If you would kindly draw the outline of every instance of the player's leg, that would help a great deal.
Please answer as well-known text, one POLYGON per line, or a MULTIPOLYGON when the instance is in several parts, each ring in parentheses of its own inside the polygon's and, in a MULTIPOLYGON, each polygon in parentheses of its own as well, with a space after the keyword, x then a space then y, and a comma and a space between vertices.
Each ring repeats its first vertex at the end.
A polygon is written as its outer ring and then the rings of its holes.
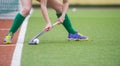
POLYGON ((10 29, 8 33, 5 37, 4 42, 7 44, 12 43, 12 37, 14 34, 16 32, 23 22, 25 18, 29 13, 31 9, 31 2, 32 4, 31 0, 21 0, 22 6, 22 11, 21 9, 20 13, 18 13, 14 19, 14 20, 10 29))
POLYGON ((11 27, 9 31, 9 33, 15 34, 14 33, 16 32, 23 22, 25 18, 29 13, 31 9, 31 0, 21 0, 22 5, 22 9, 21 9, 20 13, 17 14, 11 27))
MULTIPOLYGON (((87 37, 80 34, 78 34, 78 32, 73 28, 70 20, 67 14, 65 16, 65 21, 64 19, 63 26, 65 27, 69 34, 68 37, 69 40, 84 40, 89 39, 87 37)), ((57 14, 58 19, 62 14, 62 12, 63 4, 58 1, 59 0, 54 0, 50 1, 50 0, 48 2, 48 6, 53 7, 51 8, 55 9, 55 10, 57 14)))
MULTIPOLYGON (((53 1, 49 0, 48 1, 48 6, 52 7, 56 12, 58 14, 56 14, 58 18, 62 15, 62 6, 64 5, 57 0, 51 0, 53 1)), ((67 14, 65 16, 65 21, 64 19, 63 25, 69 33, 75 34, 76 32, 72 26, 72 25, 69 18, 67 14)))

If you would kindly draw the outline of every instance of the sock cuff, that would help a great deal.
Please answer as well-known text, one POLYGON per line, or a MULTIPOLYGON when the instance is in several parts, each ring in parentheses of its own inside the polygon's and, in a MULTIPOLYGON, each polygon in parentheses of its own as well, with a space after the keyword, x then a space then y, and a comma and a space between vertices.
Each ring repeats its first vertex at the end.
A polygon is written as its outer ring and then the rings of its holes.
MULTIPOLYGON (((60 13, 55 14, 58 16, 56 17, 59 17, 63 14, 60 13)), ((65 14, 65 18, 68 18, 68 16, 69 15, 65 14)))
POLYGON ((21 25, 23 22, 25 18, 22 14, 18 13, 14 19, 13 23, 9 31, 9 33, 10 33, 14 34, 21 25))
POLYGON ((25 19, 25 18, 22 14, 18 13, 17 16, 18 18, 25 19))
POLYGON ((59 17, 63 14, 60 13, 55 14, 58 16, 56 17, 59 17))

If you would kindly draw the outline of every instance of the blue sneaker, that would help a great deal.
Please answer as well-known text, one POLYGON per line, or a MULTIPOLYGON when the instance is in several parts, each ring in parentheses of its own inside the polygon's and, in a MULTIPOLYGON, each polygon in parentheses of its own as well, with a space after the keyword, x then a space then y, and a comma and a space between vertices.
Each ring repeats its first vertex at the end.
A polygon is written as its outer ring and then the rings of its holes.
POLYGON ((12 42, 12 38, 13 36, 9 34, 5 36, 4 41, 5 44, 11 44, 12 42))
POLYGON ((69 33, 68 38, 68 40, 88 40, 88 37, 86 36, 81 35, 83 34, 77 33, 73 34, 69 33))

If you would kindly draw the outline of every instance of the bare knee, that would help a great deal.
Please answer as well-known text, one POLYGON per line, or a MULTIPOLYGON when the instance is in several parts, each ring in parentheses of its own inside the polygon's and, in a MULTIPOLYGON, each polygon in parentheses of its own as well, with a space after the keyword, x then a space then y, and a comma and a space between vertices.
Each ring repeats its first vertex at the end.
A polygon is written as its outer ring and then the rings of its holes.
POLYGON ((63 9, 62 5, 60 6, 59 7, 57 6, 56 8, 52 8, 58 13, 62 13, 63 9))
POLYGON ((63 9, 63 4, 59 3, 50 4, 52 3, 48 4, 48 6, 52 8, 58 13, 62 13, 63 9))
POLYGON ((21 13, 24 17, 25 16, 29 15, 31 8, 32 7, 29 8, 23 7, 22 11, 21 9, 21 13))

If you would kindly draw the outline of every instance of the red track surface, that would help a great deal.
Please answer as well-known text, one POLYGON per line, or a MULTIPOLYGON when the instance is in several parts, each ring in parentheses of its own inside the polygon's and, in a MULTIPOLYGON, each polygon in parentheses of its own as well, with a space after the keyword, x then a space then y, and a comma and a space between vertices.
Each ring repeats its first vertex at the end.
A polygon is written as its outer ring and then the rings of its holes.
POLYGON ((12 20, 0 20, 0 66, 10 66, 13 54, 16 44, 18 37, 19 31, 16 32, 13 38, 13 43, 11 44, 6 44, 8 45, 4 44, 3 40, 4 38, 4 37, 8 31, 12 23, 12 20))

